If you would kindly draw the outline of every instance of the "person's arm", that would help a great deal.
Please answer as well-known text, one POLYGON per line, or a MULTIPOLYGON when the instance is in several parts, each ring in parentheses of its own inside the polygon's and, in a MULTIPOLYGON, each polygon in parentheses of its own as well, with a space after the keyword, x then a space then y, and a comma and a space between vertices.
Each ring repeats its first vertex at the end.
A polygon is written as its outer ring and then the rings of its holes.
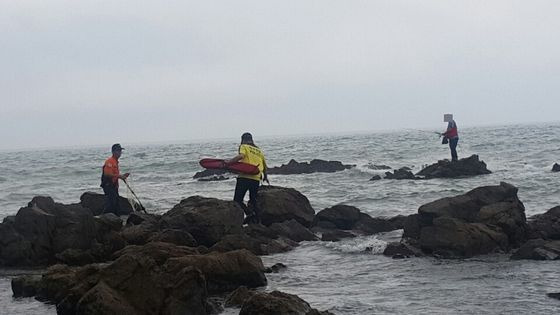
POLYGON ((245 155, 241 153, 239 154, 233 158, 229 160, 225 160, 226 164, 230 164, 238 162, 244 158, 245 156, 245 155))

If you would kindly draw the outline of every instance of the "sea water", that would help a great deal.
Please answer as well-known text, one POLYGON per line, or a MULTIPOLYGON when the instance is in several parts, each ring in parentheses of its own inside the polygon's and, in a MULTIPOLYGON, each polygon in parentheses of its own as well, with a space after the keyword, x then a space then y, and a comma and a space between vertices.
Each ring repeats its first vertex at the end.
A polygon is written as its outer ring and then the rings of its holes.
MULTIPOLYGON (((450 156, 449 151, 434 132, 415 130, 346 135, 328 135, 254 138, 265 153, 270 166, 278 166, 291 160, 308 161, 313 159, 338 160, 357 167, 341 172, 269 177, 273 185, 295 188, 308 197, 316 211, 341 203, 355 206, 372 216, 408 215, 416 212, 419 206, 439 198, 461 194, 482 185, 498 185, 502 180, 517 186, 528 216, 540 213, 560 204, 560 173, 551 173, 552 163, 560 161, 560 124, 543 124, 469 128, 460 129, 459 158, 476 154, 486 162, 492 174, 461 179, 405 180, 389 180, 369 181, 371 177, 384 171, 370 169, 371 164, 382 164, 397 168, 408 166, 416 173, 425 165, 450 156)), ((281 262, 289 268, 277 274, 267 275, 269 284, 266 290, 278 290, 298 295, 320 310, 330 310, 337 314, 557 314, 560 310, 560 301, 550 299, 545 294, 560 291, 560 262, 510 261, 507 255, 490 255, 461 260, 440 260, 432 258, 417 258, 394 260, 381 254, 387 242, 400 239, 401 231, 345 240, 338 242, 305 242, 294 251, 262 257, 266 266, 281 262)), ((125 148, 120 163, 121 172, 131 172, 130 183, 146 208, 152 213, 164 213, 184 198, 194 195, 232 199, 236 178, 218 182, 199 182, 191 178, 199 170, 198 160, 204 157, 230 158, 236 154, 238 140, 221 140, 204 142, 140 145, 122 143, 125 148)), ((50 195, 58 202, 69 203, 79 202, 80 195, 88 190, 103 193, 99 187, 101 167, 110 152, 104 147, 0 152, 0 217, 14 215, 36 195, 50 195)), ((13 299, 9 280, 15 275, 31 271, 6 269, 0 272, 0 311, 9 314, 56 314, 55 307, 30 299, 13 299)), ((235 314, 238 310, 227 308, 225 314, 235 314)), ((124 186, 120 194, 127 196, 124 186)))

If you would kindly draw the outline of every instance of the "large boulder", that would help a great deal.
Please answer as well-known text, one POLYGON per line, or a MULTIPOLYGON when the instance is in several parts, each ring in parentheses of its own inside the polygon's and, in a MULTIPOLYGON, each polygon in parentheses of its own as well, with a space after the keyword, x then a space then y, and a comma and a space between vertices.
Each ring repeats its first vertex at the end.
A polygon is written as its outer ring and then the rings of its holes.
MULTIPOLYGON (((99 215, 103 214, 105 203, 105 195, 92 192, 85 192, 80 198, 80 203, 83 207, 91 210, 94 215, 99 215)), ((115 215, 127 215, 135 211, 134 210, 127 198, 119 197, 120 212, 115 215)))
POLYGON ((162 216, 160 224, 163 228, 179 229, 186 231, 192 235, 199 244, 209 247, 220 241, 225 235, 232 234, 238 234, 242 232, 242 227, 244 215, 242 208, 233 201, 227 201, 211 198, 206 198, 198 196, 194 196, 183 200, 162 216))
POLYGON ((291 188, 286 188, 274 186, 263 186, 259 189, 257 203, 259 210, 261 211, 260 216, 261 222, 265 225, 270 225, 274 223, 279 223, 293 219, 297 221, 305 227, 310 227, 314 219, 315 212, 307 198, 302 194, 296 190, 291 188))
POLYGON ((506 251, 518 247, 526 241, 528 236, 528 228, 525 216, 525 209, 523 203, 517 198, 517 188, 507 183, 502 183, 498 186, 489 186, 476 188, 463 195, 436 200, 420 207, 416 216, 412 216, 405 220, 403 238, 413 244, 417 244, 425 253, 453 257, 466 257, 498 251, 506 251))
POLYGON ((533 216, 528 219, 528 223, 530 232, 530 238, 537 238, 559 240, 560 238, 560 205, 547 211, 546 213, 533 216))
POLYGON ((295 295, 285 293, 278 291, 274 291, 270 293, 261 292, 249 295, 248 299, 244 302, 239 315, 282 315, 286 314, 297 315, 310 315, 331 314, 328 312, 320 312, 317 310, 312 308, 307 302, 295 295))
POLYGON ((295 220, 294 219, 280 223, 273 223, 269 228, 278 234, 278 235, 283 236, 296 242, 307 241, 315 241, 318 239, 313 232, 308 229, 295 220))
POLYGON ((328 161, 317 159, 315 159, 308 163, 306 162, 300 163, 292 159, 288 164, 283 165, 279 167, 273 167, 268 169, 266 173, 273 175, 284 175, 303 174, 307 174, 319 172, 326 173, 332 173, 336 172, 341 171, 355 167, 355 165, 345 165, 338 161, 328 161))
POLYGON ((49 197, 35 197, 28 206, 19 210, 16 216, 0 224, 0 265, 11 266, 41 266, 51 264, 56 261, 55 255, 69 249, 78 249, 82 250, 90 248, 97 235, 95 220, 90 210, 78 204, 68 205, 56 203, 49 197))
POLYGON ((461 159, 457 161, 441 160, 436 163, 426 167, 415 175, 421 176, 427 179, 434 178, 453 178, 489 174, 492 172, 487 169, 486 162, 480 161, 478 155, 473 155, 469 157, 461 159))
POLYGON ((116 254, 113 262, 106 264, 94 264, 81 267, 70 267, 63 265, 52 266, 39 280, 32 278, 17 278, 13 279, 14 295, 20 296, 36 294, 36 298, 56 304, 58 314, 119 314, 125 312, 132 314, 210 314, 212 308, 207 298, 209 293, 208 288, 216 294, 242 286, 253 287, 265 285, 264 266, 259 258, 246 251, 200 255, 193 249, 166 243, 154 243, 143 246, 129 246, 116 254))

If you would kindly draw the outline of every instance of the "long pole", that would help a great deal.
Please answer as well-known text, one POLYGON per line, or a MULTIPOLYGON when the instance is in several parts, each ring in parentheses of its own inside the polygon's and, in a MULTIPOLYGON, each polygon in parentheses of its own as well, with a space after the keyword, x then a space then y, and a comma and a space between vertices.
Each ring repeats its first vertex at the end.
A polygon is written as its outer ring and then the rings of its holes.
POLYGON ((144 213, 148 213, 147 212, 145 208, 140 201, 138 197, 135 193, 131 188, 127 181, 125 180, 123 180, 125 184, 129 190, 136 199, 136 200, 140 206, 142 211, 144 211, 144 213))

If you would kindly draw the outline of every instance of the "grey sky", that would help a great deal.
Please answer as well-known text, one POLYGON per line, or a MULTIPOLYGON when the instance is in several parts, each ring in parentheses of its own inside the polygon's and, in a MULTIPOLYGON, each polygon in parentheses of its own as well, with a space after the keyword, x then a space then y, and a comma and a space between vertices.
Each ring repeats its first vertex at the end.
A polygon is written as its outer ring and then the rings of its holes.
POLYGON ((458 126, 560 120, 560 1, 473 1, 403 1, 397 0, 375 1, 261 1, 141 1, 137 0, 101 1, 27 1, 0 2, 0 149, 42 146, 57 146, 234 137, 247 130, 262 135, 358 131, 403 128, 445 127, 441 120, 443 112, 454 112, 458 126))

